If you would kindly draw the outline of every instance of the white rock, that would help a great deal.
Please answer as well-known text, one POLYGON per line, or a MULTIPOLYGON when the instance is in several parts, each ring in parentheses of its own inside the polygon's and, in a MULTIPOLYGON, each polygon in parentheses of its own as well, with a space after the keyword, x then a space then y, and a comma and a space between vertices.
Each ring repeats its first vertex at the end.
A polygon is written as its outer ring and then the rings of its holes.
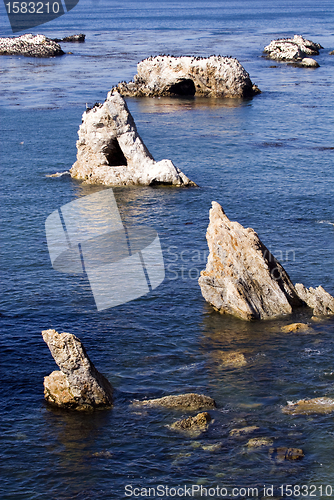
POLYGON ((320 66, 316 60, 312 58, 303 58, 301 62, 300 61, 300 65, 305 67, 316 68, 320 66))
POLYGON ((163 56, 146 58, 137 65, 137 72, 132 83, 121 82, 115 89, 125 96, 151 96, 190 95, 214 97, 248 97, 260 92, 258 88, 252 83, 249 75, 237 59, 219 56, 213 56, 205 58, 185 56, 181 57, 163 56))
POLYGON ((90 184, 102 184, 111 186, 134 185, 144 185, 167 184, 177 186, 195 186, 196 184, 188 179, 171 161, 166 159, 156 162, 142 141, 137 131, 136 126, 124 100, 118 92, 110 92, 105 102, 94 107, 83 114, 82 123, 78 132, 79 138, 77 142, 77 159, 70 171, 72 177, 82 180, 90 184))
POLYGON ((304 39, 301 35, 296 35, 290 39, 280 39, 271 41, 269 45, 264 48, 264 52, 267 53, 269 58, 280 61, 292 61, 299 62, 311 55, 319 55, 319 50, 323 48, 320 44, 304 39))
POLYGON ((26 34, 18 37, 0 38, 0 55, 22 55, 28 57, 52 57, 62 55, 64 54, 59 44, 43 35, 38 35, 26 34))
POLYGON ((334 315, 334 297, 324 290, 323 286, 319 286, 316 288, 311 288, 307 289, 303 284, 297 283, 295 287, 299 297, 311 308, 313 309, 314 316, 329 315, 334 315))

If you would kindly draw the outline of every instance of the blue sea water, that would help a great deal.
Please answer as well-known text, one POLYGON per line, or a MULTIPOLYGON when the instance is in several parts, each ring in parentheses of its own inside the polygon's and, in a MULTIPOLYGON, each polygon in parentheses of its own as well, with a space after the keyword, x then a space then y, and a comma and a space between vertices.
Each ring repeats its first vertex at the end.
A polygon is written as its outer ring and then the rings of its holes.
MULTIPOLYGON (((333 415, 289 416, 280 411, 287 401, 334 395, 333 318, 314 323, 307 312, 272 321, 248 323, 216 313, 204 302, 196 279, 207 261, 206 231, 211 200, 219 201, 230 218, 254 229, 290 274, 292 281, 322 287, 334 295, 333 116, 334 59, 333 2, 216 1, 146 2, 81 0, 76 8, 57 20, 29 31, 56 37, 82 32, 87 35, 85 44, 65 45, 66 57, 42 60, 18 57, 1 57, 1 204, 2 226, 1 262, 2 284, 1 305, 1 395, 2 425, 0 453, 2 467, 1 500, 101 500, 127 498, 124 486, 143 487, 198 485, 205 487, 258 488, 258 498, 266 497, 262 485, 274 485, 274 497, 282 498, 280 484, 307 485, 303 498, 334 498, 333 415), (68 170, 75 161, 77 132, 85 105, 104 100, 109 89, 119 81, 131 79, 141 58, 161 53, 208 56, 212 53, 237 57, 263 92, 251 100, 159 99, 127 99, 128 105, 145 144, 156 159, 168 158, 200 186, 192 189, 140 188, 114 188, 114 192, 124 222, 153 226, 159 232, 167 274, 163 284, 146 297, 97 313, 87 278, 56 273, 51 267, 44 230, 45 217, 66 203, 101 189, 97 186, 85 186, 65 176, 52 178, 48 175, 68 170), (88 414, 68 413, 48 407, 43 400, 43 377, 57 368, 40 334, 46 328, 72 332, 82 340, 93 362, 115 387, 114 409, 88 414), (165 426, 189 413, 152 409, 142 411, 130 405, 132 400, 194 391, 207 394, 215 398, 218 409, 211 412, 214 421, 205 434, 193 439, 173 432, 165 426), (322 44, 318 69, 301 69, 262 58, 263 47, 276 37, 288 37, 298 33, 322 44), (247 439, 229 438, 230 429, 247 425, 259 426, 256 436, 273 439, 273 446, 301 448, 305 454, 304 460, 278 463, 269 456, 268 447, 249 449, 247 439), (221 352, 239 351, 246 356, 247 366, 229 369, 221 364, 221 352), (309 334, 283 333, 280 327, 295 320, 313 324, 309 334)), ((0 36, 11 35, 5 9, 1 4, 0 36)), ((233 498, 255 498, 243 490, 233 498)), ((290 498, 301 498, 296 489, 290 498)))

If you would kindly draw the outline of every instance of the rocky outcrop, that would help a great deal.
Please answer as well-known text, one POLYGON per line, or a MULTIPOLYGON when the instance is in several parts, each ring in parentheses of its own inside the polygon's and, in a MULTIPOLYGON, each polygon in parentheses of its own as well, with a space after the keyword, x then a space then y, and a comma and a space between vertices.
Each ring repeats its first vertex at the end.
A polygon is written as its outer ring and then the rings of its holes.
POLYGON ((293 415, 300 415, 323 414, 328 414, 334 412, 334 400, 330 398, 324 397, 317 398, 306 400, 299 400, 298 402, 294 403, 289 402, 287 406, 282 409, 282 413, 293 415))
POLYGON ((52 40, 58 43, 60 42, 67 43, 81 43, 85 42, 85 39, 86 35, 84 34, 78 34, 76 35, 72 35, 59 39, 58 37, 52 40))
POLYGON ((43 339, 47 344, 56 363, 59 367, 61 371, 54 371, 48 376, 44 378, 44 393, 46 401, 52 404, 63 408, 77 410, 89 410, 97 408, 107 408, 112 406, 112 396, 113 390, 111 385, 107 379, 100 373, 96 369, 88 357, 80 340, 72 334, 68 333, 59 333, 54 330, 50 329, 42 332, 43 339))
POLYGON ((205 270, 201 272, 199 282, 203 297, 217 310, 222 313, 231 314, 246 320, 257 319, 264 319, 291 313, 293 308, 303 305, 287 273, 276 259, 263 244, 254 230, 250 228, 246 229, 237 222, 230 222, 219 203, 213 202, 210 212, 210 221, 206 236, 210 252, 205 270))
POLYGON ((250 228, 246 229, 237 222, 230 222, 219 203, 213 202, 210 212, 210 221, 206 236, 210 252, 207 263, 206 269, 202 271, 199 281, 203 297, 217 310, 223 314, 230 314, 246 320, 272 318, 292 313, 296 308, 308 306, 312 308, 315 315, 324 314, 334 314, 334 298, 321 287, 307 290, 303 285, 298 284, 294 286, 285 270, 260 240, 255 231, 250 228))
POLYGON ((78 132, 79 138, 77 142, 77 159, 70 171, 71 177, 85 181, 89 184, 102 184, 110 186, 139 185, 152 185, 163 184, 177 186, 196 186, 192 181, 168 160, 155 161, 140 138, 134 121, 123 98, 117 93, 110 92, 104 104, 96 104, 92 109, 88 109, 83 113, 82 123, 78 132))
POLYGON ((18 37, 0 38, 0 55, 19 55, 27 57, 36 57, 45 58, 59 56, 64 54, 59 44, 43 35, 38 35, 26 34, 18 37))
POLYGON ((301 35, 296 35, 290 39, 280 39, 271 41, 269 45, 264 48, 264 52, 268 55, 269 58, 279 61, 286 61, 299 63, 304 66, 314 66, 314 63, 319 66, 317 62, 308 56, 319 54, 319 50, 324 48, 320 44, 304 39, 301 35))
POLYGON ((258 88, 252 83, 249 75, 236 58, 218 56, 202 57, 193 57, 187 56, 177 57, 162 55, 142 60, 137 66, 137 73, 134 77, 134 81, 120 83, 114 88, 124 96, 148 97, 163 96, 194 96, 242 98, 251 96, 260 92, 258 88))
POLYGON ((156 407, 161 407, 169 409, 186 410, 193 411, 191 410, 211 409, 216 407, 216 403, 212 398, 207 396, 194 393, 186 393, 188 394, 166 396, 161 398, 154 399, 141 401, 135 401, 133 404, 137 406, 156 407))
POLYGON ((319 286, 315 288, 310 287, 308 290, 303 284, 297 283, 295 286, 297 292, 299 296, 313 311, 314 316, 330 315, 334 315, 334 297, 325 291, 323 287, 319 286))

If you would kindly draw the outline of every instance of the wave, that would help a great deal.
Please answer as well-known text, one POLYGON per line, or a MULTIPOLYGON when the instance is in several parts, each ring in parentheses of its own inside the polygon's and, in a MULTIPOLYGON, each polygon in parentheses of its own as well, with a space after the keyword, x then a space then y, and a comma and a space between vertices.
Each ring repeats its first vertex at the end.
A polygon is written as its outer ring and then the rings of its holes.
POLYGON ((61 177, 65 175, 70 175, 70 172, 69 171, 65 171, 63 172, 57 172, 53 174, 49 174, 45 176, 47 177, 61 177))

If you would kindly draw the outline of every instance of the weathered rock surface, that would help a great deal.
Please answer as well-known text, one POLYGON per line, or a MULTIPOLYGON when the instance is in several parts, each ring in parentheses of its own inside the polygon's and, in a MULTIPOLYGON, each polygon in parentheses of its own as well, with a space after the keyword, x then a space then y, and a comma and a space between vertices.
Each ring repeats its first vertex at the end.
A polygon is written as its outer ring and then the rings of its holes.
POLYGON ((334 400, 330 398, 324 397, 317 398, 306 400, 300 400, 295 403, 290 403, 285 407, 282 410, 283 413, 294 415, 299 415, 322 414, 328 414, 334 412, 334 400))
POLYGON ((60 42, 67 43, 81 43, 85 42, 85 39, 86 35, 84 34, 76 34, 78 35, 73 35, 67 36, 63 38, 60 39, 56 38, 52 40, 56 42, 58 43, 60 42))
POLYGON ((107 379, 100 373, 96 369, 88 357, 80 340, 72 334, 68 333, 59 333, 54 330, 50 329, 42 332, 43 339, 47 344, 55 361, 59 367, 61 371, 54 371, 48 376, 44 378, 44 393, 46 401, 63 408, 78 410, 88 410, 98 408, 109 408, 112 404, 112 396, 113 390, 111 385, 107 379))
POLYGON ((137 66, 137 73, 134 77, 134 81, 120 83, 115 89, 125 96, 151 97, 158 96, 189 95, 213 97, 248 97, 260 92, 258 88, 252 83, 249 75, 237 59, 228 57, 212 56, 206 58, 185 56, 177 57, 162 55, 163 56, 150 57, 141 61, 137 66))
POLYGON ((36 57, 45 58, 63 55, 64 53, 59 44, 43 35, 38 35, 26 34, 18 37, 0 38, 0 55, 19 55, 27 57, 36 57))
POLYGON ((296 35, 290 39, 280 39, 271 41, 269 45, 264 48, 264 52, 268 55, 269 58, 274 60, 281 61, 301 62, 304 58, 308 58, 308 56, 315 55, 319 55, 319 50, 323 48, 320 44, 304 39, 301 35, 296 35))
POLYGON ((321 287, 307 289, 301 284, 293 285, 286 271, 260 240, 255 231, 250 228, 245 228, 237 222, 230 221, 220 205, 216 202, 212 202, 212 207, 210 211, 210 221, 206 235, 210 253, 208 259, 206 269, 201 272, 199 283, 203 297, 217 310, 223 314, 230 314, 246 320, 271 318, 289 314, 300 307, 312 307, 314 316, 334 314, 334 298, 321 287))
POLYGON ((210 252, 205 270, 201 272, 199 282, 203 296, 215 309, 224 314, 231 314, 246 320, 259 319, 264 319, 291 313, 293 308, 303 305, 287 273, 276 259, 263 244, 254 230, 250 228, 246 229, 237 222, 230 222, 219 203, 213 202, 210 212, 210 221, 206 236, 210 252))
POLYGON ((140 138, 134 121, 123 98, 117 92, 113 93, 110 92, 104 104, 97 104, 91 109, 86 110, 83 115, 82 123, 78 132, 79 138, 77 142, 77 160, 70 170, 71 176, 84 181, 89 184, 102 184, 112 186, 135 185, 150 185, 163 184, 177 186, 196 186, 192 181, 168 160, 155 161, 140 138))
POLYGON ((298 282, 295 286, 297 292, 299 296, 313 311, 314 316, 330 315, 334 315, 334 297, 324 290, 323 286, 318 286, 316 289, 311 287, 308 289, 303 285, 298 282))
POLYGON ((260 437, 256 438, 252 438, 247 442, 247 446, 250 448, 257 448, 261 447, 272 446, 273 442, 273 440, 272 438, 264 437, 260 437))
POLYGON ((193 417, 189 417, 175 422, 168 427, 175 430, 182 431, 190 432, 193 436, 198 435, 205 430, 206 430, 208 425, 211 420, 211 415, 207 412, 202 412, 193 417))
POLYGON ((158 407, 162 407, 170 409, 185 410, 192 410, 211 409, 216 407, 216 403, 212 398, 207 396, 194 393, 186 393, 188 394, 166 396, 161 398, 154 399, 141 401, 135 401, 133 404, 137 406, 158 407))

